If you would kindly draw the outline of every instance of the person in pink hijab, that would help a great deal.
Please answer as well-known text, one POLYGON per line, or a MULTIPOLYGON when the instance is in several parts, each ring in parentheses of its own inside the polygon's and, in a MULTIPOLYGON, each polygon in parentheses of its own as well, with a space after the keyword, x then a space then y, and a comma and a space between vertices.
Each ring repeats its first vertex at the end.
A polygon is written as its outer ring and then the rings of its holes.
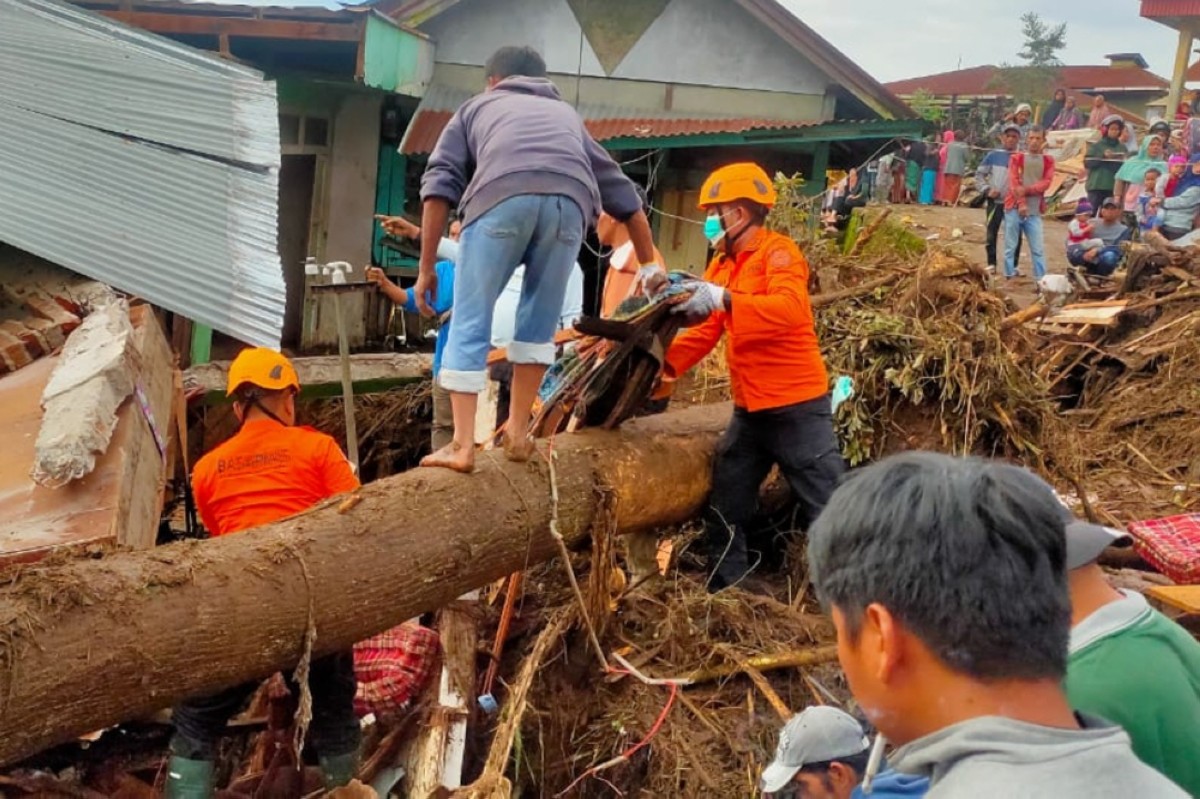
POLYGON ((942 205, 951 206, 956 205, 960 195, 963 177, 967 164, 969 149, 961 132, 946 131, 944 135, 945 143, 940 152, 940 163, 937 198, 942 205))

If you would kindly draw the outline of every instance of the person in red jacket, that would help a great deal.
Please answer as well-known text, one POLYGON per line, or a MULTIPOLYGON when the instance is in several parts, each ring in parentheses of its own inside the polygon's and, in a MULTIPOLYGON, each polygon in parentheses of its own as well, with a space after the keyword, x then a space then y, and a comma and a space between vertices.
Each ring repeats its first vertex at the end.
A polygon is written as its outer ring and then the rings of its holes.
POLYGON ((709 509, 705 517, 706 543, 713 573, 708 586, 715 591, 740 583, 750 571, 745 529, 755 509, 760 484, 777 463, 810 522, 815 519, 834 490, 845 467, 833 427, 827 372, 820 352, 808 290, 809 266, 794 241, 763 226, 777 196, 767 172, 754 163, 737 163, 718 169, 703 183, 699 206, 708 212, 704 232, 716 252, 702 279, 690 282, 691 298, 677 308, 692 326, 675 339, 666 356, 664 382, 672 382, 706 356, 724 336, 735 407, 732 421, 717 450, 709 509))
MULTIPOLYGON (((230 366, 227 392, 241 426, 239 432, 200 459, 193 470, 192 484, 198 512, 211 537, 233 534, 298 514, 329 498, 356 489, 360 482, 334 439, 311 428, 296 426, 295 398, 300 389, 297 373, 286 357, 271 349, 255 348, 242 351, 230 366)), ((210 696, 188 698, 173 709, 174 730, 165 788, 166 799, 203 799, 213 794, 215 748, 230 718, 237 713, 257 687, 257 682, 233 687, 210 696)), ((311 736, 328 789, 350 782, 357 768, 360 728, 353 706, 357 685, 351 651, 314 659, 308 675, 312 693, 311 736)))
POLYGON ((1027 152, 1016 152, 1011 156, 1009 166, 1009 189, 1004 201, 1005 213, 1005 278, 1011 279, 1020 275, 1016 267, 1017 245, 1022 235, 1029 241, 1033 259, 1035 280, 1040 280, 1046 274, 1046 264, 1042 216, 1046 211, 1045 195, 1054 177, 1055 161, 1051 156, 1044 154, 1045 132, 1040 126, 1032 126, 1026 140, 1027 152))

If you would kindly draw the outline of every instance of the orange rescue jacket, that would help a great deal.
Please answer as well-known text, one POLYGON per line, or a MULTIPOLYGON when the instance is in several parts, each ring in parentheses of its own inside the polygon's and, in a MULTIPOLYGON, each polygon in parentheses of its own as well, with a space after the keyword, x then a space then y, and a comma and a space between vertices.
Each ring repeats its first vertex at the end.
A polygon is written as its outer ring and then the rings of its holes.
POLYGON ((200 459, 193 471, 192 483, 197 509, 204 524, 212 536, 219 536, 270 523, 299 513, 330 497, 353 490, 360 485, 348 461, 333 438, 309 427, 289 427, 269 419, 255 419, 245 423, 239 432, 200 459))
POLYGON ((676 379, 705 357, 727 331, 726 353, 735 405, 752 412, 782 407, 814 399, 828 393, 828 376, 819 347, 808 289, 809 267, 795 242, 783 235, 762 229, 753 234, 745 249, 734 258, 718 253, 705 271, 704 280, 726 288, 732 296, 731 311, 716 311, 705 322, 678 335, 666 355, 666 379, 676 379))

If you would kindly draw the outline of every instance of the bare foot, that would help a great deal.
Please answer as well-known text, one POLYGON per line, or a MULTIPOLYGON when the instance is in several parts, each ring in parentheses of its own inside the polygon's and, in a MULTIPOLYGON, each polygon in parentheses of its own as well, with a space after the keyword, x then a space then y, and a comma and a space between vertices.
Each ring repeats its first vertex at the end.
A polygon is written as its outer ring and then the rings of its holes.
POLYGON ((461 473, 468 474, 474 471, 475 452, 473 447, 463 447, 456 442, 452 442, 441 449, 427 456, 420 461, 420 467, 446 468, 461 473))
POLYGON ((506 435, 504 439, 504 448, 506 456, 510 461, 521 463, 529 461, 536 451, 536 445, 534 441, 527 437, 518 441, 506 435))

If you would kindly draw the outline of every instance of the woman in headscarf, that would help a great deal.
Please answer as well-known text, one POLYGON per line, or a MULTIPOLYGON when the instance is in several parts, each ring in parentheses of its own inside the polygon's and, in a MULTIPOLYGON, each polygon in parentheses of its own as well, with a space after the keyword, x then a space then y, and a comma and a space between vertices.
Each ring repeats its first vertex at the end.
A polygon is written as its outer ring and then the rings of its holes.
POLYGON ((970 150, 968 145, 959 139, 965 138, 961 132, 947 131, 945 135, 946 142, 941 154, 941 187, 938 198, 943 205, 952 206, 957 204, 961 191, 963 176, 966 170, 970 150))
POLYGON ((1131 186, 1138 186, 1143 182, 1146 172, 1154 168, 1160 176, 1168 173, 1164 143, 1161 134, 1148 136, 1135 157, 1124 162, 1116 174, 1113 194, 1119 201, 1123 199, 1126 191, 1131 186))
POLYGON ((1050 129, 1058 131, 1079 129, 1082 125, 1082 118, 1074 97, 1068 96, 1063 107, 1055 119, 1050 129))
POLYGON ((1162 235, 1169 240, 1175 240, 1189 233, 1193 228, 1196 215, 1200 210, 1200 154, 1196 154, 1189 161, 1190 167, 1179 180, 1172 194, 1160 203, 1163 213, 1162 235))
POLYGON ((1065 90, 1060 88, 1055 91, 1053 99, 1047 106, 1042 117, 1042 127, 1047 130, 1052 129, 1058 117, 1065 107, 1067 98, 1065 90))
POLYGON ((1100 129, 1105 119, 1114 113, 1107 103, 1103 95, 1097 94, 1093 100, 1093 105, 1088 120, 1087 127, 1100 129))

